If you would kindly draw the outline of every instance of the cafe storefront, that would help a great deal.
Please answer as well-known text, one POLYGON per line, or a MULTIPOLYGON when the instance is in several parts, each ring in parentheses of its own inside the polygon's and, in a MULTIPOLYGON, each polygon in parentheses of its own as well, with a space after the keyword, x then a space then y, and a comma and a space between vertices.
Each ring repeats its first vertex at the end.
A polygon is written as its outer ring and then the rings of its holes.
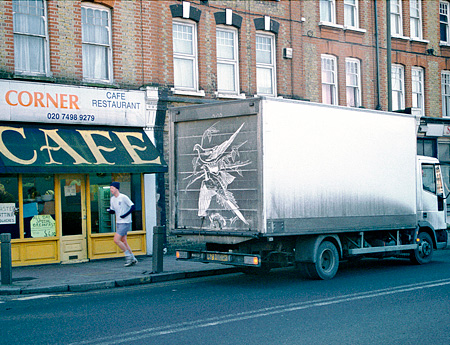
MULTIPOLYGON (((116 220, 106 210, 109 206, 110 196, 109 185, 113 180, 121 183, 121 192, 129 196, 136 206, 133 216, 133 227, 127 239, 136 256, 147 254, 147 233, 152 231, 146 221, 146 213, 155 211, 155 205, 146 205, 146 193, 155 192, 147 178, 149 174, 162 173, 167 170, 167 166, 142 126, 136 126, 140 120, 121 120, 121 116, 128 117, 134 113, 126 110, 109 109, 109 118, 94 124, 70 123, 59 121, 25 122, 8 120, 0 122, 0 233, 10 233, 13 265, 20 266, 51 263, 71 263, 103 258, 124 256, 113 241, 116 220)), ((1 83, 3 100, 22 108, 29 102, 36 108, 41 108, 39 103, 28 101, 31 97, 40 97, 41 104, 45 105, 45 92, 22 94, 21 105, 17 98, 21 90, 7 96, 8 90, 36 88, 36 84, 18 83, 8 83, 6 88, 1 83)), ((77 105, 77 118, 83 112, 101 119, 102 112, 92 108, 92 97, 88 106, 82 107, 81 98, 86 96, 86 89, 55 87, 48 95, 55 98, 64 90, 77 105)), ((62 114, 60 103, 54 105, 50 114, 62 114)), ((145 100, 142 92, 139 99, 143 113, 145 100)), ((5 104, 0 103, 1 109, 5 109, 5 104)), ((14 106, 8 105, 10 112, 14 106)), ((50 109, 44 109, 47 115, 50 109)))

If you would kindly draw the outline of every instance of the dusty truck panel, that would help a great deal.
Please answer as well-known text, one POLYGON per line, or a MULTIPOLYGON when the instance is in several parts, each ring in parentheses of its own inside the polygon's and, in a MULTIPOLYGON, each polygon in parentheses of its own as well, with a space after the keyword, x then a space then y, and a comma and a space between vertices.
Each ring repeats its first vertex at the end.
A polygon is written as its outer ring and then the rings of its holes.
POLYGON ((415 227, 416 219, 415 167, 416 163, 416 122, 415 117, 341 107, 334 107, 300 102, 263 100, 262 105, 264 153, 263 157, 265 214, 269 233, 315 233, 323 231, 332 232, 367 229, 391 229, 415 227))
POLYGON ((179 259, 242 266, 246 272, 264 272, 273 267, 297 266, 309 278, 330 279, 336 274, 340 260, 360 256, 381 258, 390 256, 407 257, 416 265, 431 262, 434 249, 444 248, 447 244, 446 203, 439 161, 431 157, 417 157, 416 152, 417 120, 416 116, 271 98, 255 99, 173 108, 171 112, 171 146, 170 177, 171 209, 170 228, 172 233, 202 244, 202 249, 181 249, 176 252, 179 259))
POLYGON ((178 108, 176 113, 172 113, 173 125, 172 137, 175 157, 172 168, 173 195, 171 199, 173 203, 172 211, 174 228, 187 231, 191 230, 212 232, 219 231, 223 234, 231 231, 246 234, 257 232, 261 227, 261 197, 259 169, 260 153, 257 109, 254 102, 238 102, 238 104, 224 108, 220 105, 208 107, 208 114, 204 113, 203 107, 178 108))

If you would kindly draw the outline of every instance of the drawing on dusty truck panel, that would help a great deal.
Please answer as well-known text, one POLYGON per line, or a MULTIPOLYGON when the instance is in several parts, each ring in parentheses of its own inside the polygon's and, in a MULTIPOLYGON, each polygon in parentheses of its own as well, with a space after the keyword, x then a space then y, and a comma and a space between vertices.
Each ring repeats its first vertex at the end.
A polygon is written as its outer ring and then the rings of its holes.
POLYGON ((201 180, 198 202, 198 216, 204 219, 208 218, 210 222, 210 227, 221 229, 234 224, 238 219, 247 225, 249 224, 240 210, 238 205, 232 192, 227 187, 236 179, 237 175, 242 176, 242 168, 252 163, 248 160, 240 161, 240 149, 247 141, 242 142, 238 144, 233 144, 237 136, 245 124, 244 122, 229 138, 218 145, 208 147, 211 142, 214 135, 219 133, 218 126, 219 122, 216 122, 203 133, 200 144, 196 143, 193 148, 196 153, 192 162, 193 168, 193 173, 184 179, 189 179, 187 189, 196 181, 201 180), (216 203, 226 210, 233 211, 234 216, 227 218, 217 210, 210 210, 211 202, 215 196, 216 203))

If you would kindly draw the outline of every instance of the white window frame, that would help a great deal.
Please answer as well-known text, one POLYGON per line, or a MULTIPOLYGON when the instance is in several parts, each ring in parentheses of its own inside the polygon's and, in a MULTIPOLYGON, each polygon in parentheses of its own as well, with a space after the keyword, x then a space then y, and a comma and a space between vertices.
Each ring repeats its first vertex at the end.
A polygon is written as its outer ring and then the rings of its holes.
POLYGON ((344 25, 345 27, 354 28, 359 28, 359 7, 358 0, 344 0, 344 25), (349 19, 348 14, 352 15, 349 19), (354 22, 351 22, 353 18, 354 22))
POLYGON ((410 0, 410 34, 411 38, 420 40, 423 38, 422 17, 422 4, 421 0, 410 0), (417 33, 416 30, 413 28, 417 28, 417 33))
POLYGON ((391 7, 390 5, 391 13, 391 36, 396 36, 400 37, 403 36, 403 28, 402 7, 402 1, 400 0, 392 0, 390 1, 391 7))
POLYGON ((392 111, 401 110, 405 108, 405 70, 403 65, 393 64, 392 65, 392 111))
MULTIPOLYGON (((43 9, 43 15, 35 16, 40 18, 44 27, 43 28, 44 33, 26 31, 22 31, 17 27, 16 22, 20 19, 16 18, 22 15, 28 15, 28 13, 15 12, 14 10, 20 2, 13 1, 13 25, 14 39, 15 73, 20 75, 43 76, 51 77, 50 68, 50 63, 49 58, 50 54, 49 49, 47 4, 46 0, 41 0, 43 1, 36 0, 35 3, 42 3, 43 9), (29 55, 28 61, 23 61, 23 58, 26 53, 20 50, 20 46, 18 41, 23 39, 31 41, 38 39, 42 40, 43 46, 41 53, 37 56, 29 55), (30 64, 40 58, 44 59, 41 64, 42 70, 33 70, 30 64), (26 66, 20 65, 21 61, 26 66)), ((36 53, 37 49, 29 49, 32 48, 28 45, 23 48, 36 53)), ((26 5, 28 3, 23 2, 22 5, 26 5)), ((27 41, 23 43, 28 43, 27 41)))
POLYGON ((276 71, 276 60, 275 37, 273 34, 261 33, 256 33, 256 61, 257 83, 257 94, 267 96, 277 96, 276 71), (258 61, 258 53, 260 45, 258 42, 258 39, 269 40, 269 45, 265 44, 265 47, 270 46, 270 62, 266 62, 258 61), (271 74, 270 80, 266 80, 262 81, 262 76, 264 72, 269 70, 271 74), (271 92, 267 92, 267 88, 271 88, 271 92), (267 84, 269 81, 270 85, 267 84))
POLYGON ((216 29, 216 38, 217 60, 217 95, 239 95, 240 92, 239 87, 239 60, 238 37, 238 33, 237 29, 219 26, 216 29), (232 36, 231 40, 233 45, 233 57, 221 57, 219 53, 220 49, 220 44, 221 38, 219 38, 219 33, 225 33, 232 36), (229 89, 221 88, 221 83, 219 70, 221 65, 231 67, 234 79, 233 88, 229 89))
POLYGON ((337 64, 337 58, 334 56, 325 54, 321 54, 321 65, 322 87, 322 103, 327 104, 338 105, 338 87, 337 64), (330 73, 331 80, 326 80, 326 72, 330 73), (327 99, 327 95, 329 95, 329 100, 327 99))
POLYGON ((443 45, 449 45, 450 43, 450 31, 449 27, 450 23, 450 2, 446 1, 440 1, 439 5, 440 13, 439 11, 440 19, 440 43, 443 45), (443 32, 443 30, 445 35, 445 39, 443 40, 442 41, 443 32))
POLYGON ((425 115, 424 89, 424 69, 420 67, 412 67, 411 70, 412 94, 412 107, 420 111, 419 115, 425 115))
POLYGON ((113 65, 112 42, 112 19, 111 10, 107 7, 100 5, 91 3, 83 2, 82 5, 82 9, 88 10, 91 9, 95 11, 101 11, 107 13, 108 17, 108 25, 104 26, 108 33, 108 43, 101 42, 97 42, 87 41, 83 33, 83 21, 82 24, 82 34, 83 56, 83 80, 90 82, 96 82, 113 83, 113 65), (97 61, 101 59, 95 59, 95 65, 99 65, 99 68, 105 68, 106 73, 107 73, 106 77, 98 77, 94 75, 90 75, 87 68, 88 63, 86 53, 85 55, 84 49, 88 47, 101 48, 106 48, 105 60, 107 60, 102 62, 97 61))
POLYGON ((199 82, 198 59, 197 27, 196 23, 192 21, 178 19, 173 21, 172 25, 173 43, 173 55, 174 91, 181 91, 197 93, 199 92, 199 82), (175 25, 177 25, 186 28, 190 28, 192 33, 191 44, 192 52, 186 52, 176 51, 175 40, 175 25), (187 84, 183 81, 181 76, 186 72, 182 70, 178 71, 176 62, 177 60, 191 62, 192 70, 192 85, 187 84))
POLYGON ((345 58, 346 66, 346 90, 347 106, 352 107, 358 107, 362 106, 361 93, 361 77, 360 60, 353 58, 345 58), (354 104, 350 103, 351 99, 348 94, 352 94, 354 99, 354 104), (353 83, 352 80, 356 80, 356 83, 353 83))
POLYGON ((442 104, 442 116, 445 117, 449 117, 450 115, 450 71, 442 71, 441 74, 441 82, 442 104))
POLYGON ((320 22, 325 23, 337 24, 336 23, 336 7, 335 0, 320 0, 319 7, 320 5, 320 22))
POLYGON ((420 111, 420 115, 425 115, 424 90, 424 69, 420 67, 412 67, 411 71, 412 91, 412 107, 420 111))

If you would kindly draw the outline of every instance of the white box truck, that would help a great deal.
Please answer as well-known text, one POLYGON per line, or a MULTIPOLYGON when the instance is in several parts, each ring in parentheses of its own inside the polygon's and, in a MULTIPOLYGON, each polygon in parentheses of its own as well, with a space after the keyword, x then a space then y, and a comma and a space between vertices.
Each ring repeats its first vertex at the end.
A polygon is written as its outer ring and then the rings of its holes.
POLYGON ((203 245, 201 249, 177 250, 178 259, 220 263, 242 267, 245 272, 264 272, 271 268, 295 265, 309 277, 317 279, 331 279, 337 272, 340 260, 362 257, 409 257, 414 263, 423 264, 432 260, 433 250, 447 247, 446 199, 439 162, 436 158, 417 156, 417 131, 419 119, 412 115, 333 106, 300 101, 269 98, 256 98, 244 100, 171 108, 170 113, 170 233, 203 245))

